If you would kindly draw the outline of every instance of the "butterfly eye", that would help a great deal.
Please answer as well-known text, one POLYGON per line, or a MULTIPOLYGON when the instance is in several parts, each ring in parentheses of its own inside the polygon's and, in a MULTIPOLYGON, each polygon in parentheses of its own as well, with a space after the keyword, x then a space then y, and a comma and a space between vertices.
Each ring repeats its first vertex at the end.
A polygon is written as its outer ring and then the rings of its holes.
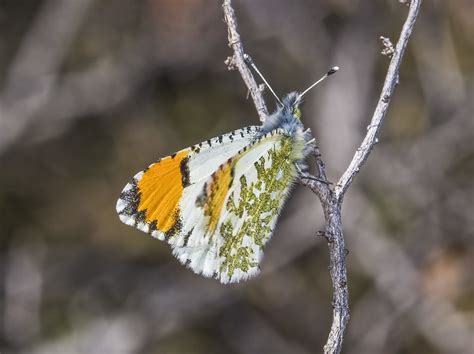
POLYGON ((295 117, 299 119, 301 119, 301 111, 299 107, 294 107, 293 110, 293 112, 292 112, 295 117))

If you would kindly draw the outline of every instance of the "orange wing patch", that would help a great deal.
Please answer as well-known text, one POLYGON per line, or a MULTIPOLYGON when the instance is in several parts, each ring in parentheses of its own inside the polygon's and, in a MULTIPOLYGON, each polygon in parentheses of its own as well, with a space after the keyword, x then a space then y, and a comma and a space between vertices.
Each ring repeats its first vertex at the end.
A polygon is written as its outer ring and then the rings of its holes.
POLYGON ((156 223, 156 228, 161 232, 165 233, 169 231, 177 224, 179 216, 179 209, 178 205, 182 195, 183 190, 189 182, 189 173, 187 169, 187 161, 190 151, 186 150, 169 157, 163 159, 156 163, 146 170, 137 184, 137 190, 140 196, 137 211, 144 213, 144 218, 147 223, 156 223))
POLYGON ((217 171, 213 173, 211 183, 204 185, 204 194, 198 204, 204 208, 204 214, 209 217, 208 222, 208 234, 212 235, 216 229, 224 202, 228 191, 232 184, 234 173, 234 161, 230 160, 221 166, 217 171))

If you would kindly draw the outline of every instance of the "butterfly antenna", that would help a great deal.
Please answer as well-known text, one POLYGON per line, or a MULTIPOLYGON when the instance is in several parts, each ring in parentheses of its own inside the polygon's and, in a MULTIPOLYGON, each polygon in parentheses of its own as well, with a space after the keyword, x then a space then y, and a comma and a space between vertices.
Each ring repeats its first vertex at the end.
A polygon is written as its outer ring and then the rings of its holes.
POLYGON ((268 88, 274 96, 278 102, 279 104, 283 106, 283 104, 280 99, 276 94, 272 88, 264 77, 258 69, 251 58, 248 54, 244 54, 244 59, 247 64, 247 65, 251 66, 254 71, 258 74, 268 88))
POLYGON ((335 73, 339 70, 339 68, 338 66, 334 66, 322 77, 321 78, 306 89, 297 97, 297 101, 300 101, 303 96, 309 91, 324 80, 329 76, 335 73))

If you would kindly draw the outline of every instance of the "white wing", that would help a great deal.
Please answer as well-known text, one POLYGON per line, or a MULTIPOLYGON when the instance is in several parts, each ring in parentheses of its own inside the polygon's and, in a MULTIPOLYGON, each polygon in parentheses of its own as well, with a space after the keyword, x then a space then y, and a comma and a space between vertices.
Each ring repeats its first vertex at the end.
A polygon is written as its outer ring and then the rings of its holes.
POLYGON ((248 127, 204 142, 162 159, 145 170, 135 175, 131 182, 126 185, 117 203, 117 211, 122 221, 169 243, 173 249, 173 254, 196 273, 215 278, 224 283, 246 279, 258 273, 264 245, 269 240, 281 208, 296 177, 295 161, 302 157, 302 145, 293 137, 288 137, 283 129, 276 129, 262 136, 259 127, 248 127))
POLYGON ((253 141, 260 128, 255 126, 250 126, 216 137, 182 150, 170 156, 165 157, 152 164, 146 169, 137 173, 124 188, 117 202, 116 209, 122 222, 135 227, 161 240, 168 238, 170 243, 175 243, 170 236, 180 232, 179 223, 168 229, 165 218, 171 219, 175 217, 174 213, 179 211, 174 207, 181 199, 181 193, 202 180, 207 178, 224 162, 253 141), (156 220, 158 215, 164 220, 156 220), (160 231, 159 225, 166 227, 160 231))
POLYGON ((296 177, 295 162, 294 156, 301 156, 293 150, 299 148, 292 138, 285 136, 281 130, 275 130, 260 138, 251 146, 241 151, 219 168, 205 183, 186 190, 182 200, 183 231, 172 244, 174 255, 196 273, 214 277, 224 283, 244 280, 258 273, 264 246, 269 239, 287 195, 296 177))

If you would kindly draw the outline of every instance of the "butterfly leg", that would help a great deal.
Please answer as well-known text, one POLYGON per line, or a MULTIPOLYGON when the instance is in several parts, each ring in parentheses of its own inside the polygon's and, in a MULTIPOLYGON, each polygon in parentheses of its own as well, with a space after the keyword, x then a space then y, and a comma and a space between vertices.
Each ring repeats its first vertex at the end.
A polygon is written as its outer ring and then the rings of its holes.
POLYGON ((315 180, 328 185, 332 185, 333 183, 326 180, 321 179, 311 175, 303 171, 300 164, 296 163, 295 162, 295 166, 297 170, 299 177, 305 179, 315 180))

